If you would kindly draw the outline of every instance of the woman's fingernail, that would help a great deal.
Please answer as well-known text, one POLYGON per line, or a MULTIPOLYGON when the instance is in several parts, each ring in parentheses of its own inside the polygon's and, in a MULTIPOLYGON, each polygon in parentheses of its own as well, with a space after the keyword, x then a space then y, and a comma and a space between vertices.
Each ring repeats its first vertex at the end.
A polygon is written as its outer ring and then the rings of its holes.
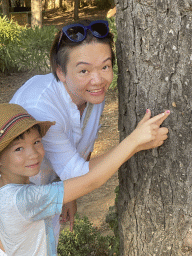
POLYGON ((149 111, 149 109, 147 109, 146 112, 147 114, 149 111))
POLYGON ((170 110, 167 110, 166 113, 169 114, 170 112, 170 110))

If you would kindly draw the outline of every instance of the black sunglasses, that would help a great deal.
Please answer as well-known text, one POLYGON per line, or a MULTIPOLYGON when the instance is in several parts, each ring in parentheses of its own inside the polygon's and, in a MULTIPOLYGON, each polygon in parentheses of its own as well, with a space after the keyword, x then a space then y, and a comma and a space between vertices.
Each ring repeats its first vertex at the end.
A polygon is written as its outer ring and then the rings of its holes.
POLYGON ((108 21, 102 20, 92 21, 88 26, 85 26, 81 24, 74 24, 68 25, 62 28, 62 32, 58 42, 57 49, 58 52, 63 34, 65 34, 69 40, 70 40, 73 42, 79 42, 83 41, 86 37, 88 28, 94 36, 98 38, 103 38, 107 36, 109 32, 109 28, 108 21))

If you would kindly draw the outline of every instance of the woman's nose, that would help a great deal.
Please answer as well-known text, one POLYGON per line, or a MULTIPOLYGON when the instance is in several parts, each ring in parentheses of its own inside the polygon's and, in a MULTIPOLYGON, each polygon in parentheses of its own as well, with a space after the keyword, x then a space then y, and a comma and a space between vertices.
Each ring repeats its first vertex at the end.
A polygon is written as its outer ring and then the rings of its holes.
POLYGON ((98 85, 102 83, 103 79, 100 73, 99 72, 95 72, 92 74, 91 83, 93 85, 98 85))

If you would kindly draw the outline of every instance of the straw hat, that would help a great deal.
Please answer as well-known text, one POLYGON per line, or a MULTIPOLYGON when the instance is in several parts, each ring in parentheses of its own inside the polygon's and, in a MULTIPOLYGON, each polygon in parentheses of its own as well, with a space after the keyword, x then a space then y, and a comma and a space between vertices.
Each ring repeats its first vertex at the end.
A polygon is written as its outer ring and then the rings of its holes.
POLYGON ((39 124, 39 125, 41 129, 41 133, 42 137, 44 136, 50 127, 50 126, 55 124, 55 122, 45 121, 38 121, 33 118, 25 109, 20 106, 16 104, 2 103, 4 104, 0 104, 0 152, 4 149, 18 136, 33 126, 37 124, 39 124))

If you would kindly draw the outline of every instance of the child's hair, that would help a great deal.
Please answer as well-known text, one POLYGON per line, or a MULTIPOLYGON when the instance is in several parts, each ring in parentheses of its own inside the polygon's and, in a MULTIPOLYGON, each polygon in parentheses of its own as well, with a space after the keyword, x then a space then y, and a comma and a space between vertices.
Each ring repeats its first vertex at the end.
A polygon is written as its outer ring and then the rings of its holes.
MULTIPOLYGON (((62 28, 57 35, 56 34, 55 39, 52 45, 50 53, 50 60, 52 71, 52 72, 57 80, 58 81, 60 80, 59 79, 56 73, 56 69, 60 66, 65 75, 67 71, 67 66, 69 59, 69 50, 74 48, 82 44, 88 44, 94 42, 100 43, 107 44, 110 46, 112 58, 112 66, 114 63, 115 59, 114 46, 113 35, 110 31, 105 38, 99 38, 95 37, 88 29, 86 38, 83 41, 79 42, 74 42, 69 39, 63 34, 61 39, 62 28), (58 48, 58 43, 60 40, 59 49, 58 48)), ((81 24, 85 26, 87 26, 94 20, 78 20, 78 24, 81 24)), ((74 23, 69 23, 72 24, 76 24, 76 22, 72 22, 74 23)))
POLYGON ((16 104, 2 103, 4 104, 0 104, 1 115, 0 116, 0 152, 1 152, 15 139, 20 136, 24 136, 22 134, 26 132, 30 128, 34 127, 39 130, 41 136, 43 137, 46 133, 50 127, 51 125, 55 124, 55 122, 45 121, 38 121, 33 118, 27 111, 20 106, 16 104))
POLYGON ((13 141, 21 139, 24 139, 24 134, 32 132, 30 131, 32 130, 37 130, 38 131, 40 136, 42 137, 41 129, 40 125, 36 124, 35 125, 31 127, 16 137, 13 141))

